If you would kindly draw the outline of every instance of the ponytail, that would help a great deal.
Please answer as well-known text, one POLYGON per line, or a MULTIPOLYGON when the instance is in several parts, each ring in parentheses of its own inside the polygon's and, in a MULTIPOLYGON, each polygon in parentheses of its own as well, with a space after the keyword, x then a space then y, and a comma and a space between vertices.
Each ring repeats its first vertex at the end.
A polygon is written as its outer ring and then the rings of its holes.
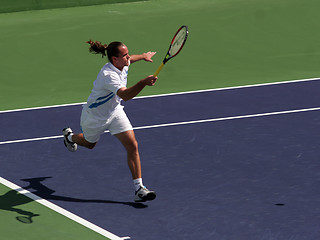
POLYGON ((98 41, 92 42, 94 41, 90 40, 85 43, 91 44, 90 45, 89 51, 94 54, 101 54, 103 59, 104 56, 108 56, 109 61, 112 63, 112 58, 113 56, 118 57, 119 55, 119 47, 125 45, 121 42, 112 42, 108 45, 106 44, 102 44, 98 41))
POLYGON ((85 43, 91 44, 90 45, 89 51, 94 54, 101 54, 102 56, 102 58, 107 55, 106 54, 107 44, 102 45, 99 41, 92 42, 94 41, 90 40, 85 43))

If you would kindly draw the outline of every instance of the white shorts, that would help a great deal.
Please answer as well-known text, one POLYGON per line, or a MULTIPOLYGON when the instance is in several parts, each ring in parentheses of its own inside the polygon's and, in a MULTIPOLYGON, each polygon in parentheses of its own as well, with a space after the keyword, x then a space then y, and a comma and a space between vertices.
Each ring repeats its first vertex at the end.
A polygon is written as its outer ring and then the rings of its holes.
POLYGON ((97 142, 101 138, 100 137, 106 130, 110 130, 111 135, 114 135, 119 133, 128 131, 133 129, 131 124, 126 114, 123 109, 124 108, 118 108, 107 121, 103 121, 99 120, 93 118, 90 113, 85 109, 84 107, 82 111, 80 123, 84 137, 88 142, 93 143, 97 142))

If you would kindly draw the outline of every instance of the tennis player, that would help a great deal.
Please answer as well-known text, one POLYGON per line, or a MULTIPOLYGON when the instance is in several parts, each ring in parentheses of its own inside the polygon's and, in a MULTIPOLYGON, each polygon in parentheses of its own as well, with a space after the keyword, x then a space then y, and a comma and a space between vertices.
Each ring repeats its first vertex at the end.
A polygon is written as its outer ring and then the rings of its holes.
POLYGON ((87 102, 83 107, 81 115, 80 124, 82 129, 82 133, 73 133, 70 127, 63 129, 64 143, 69 151, 75 152, 78 145, 91 149, 95 147, 101 136, 105 130, 109 130, 111 134, 118 138, 125 148, 127 152, 128 165, 131 172, 135 189, 135 193, 134 202, 143 202, 155 199, 156 193, 147 189, 143 184, 141 172, 141 166, 138 148, 138 144, 131 124, 125 113, 121 104, 121 100, 127 101, 133 98, 141 92, 145 86, 153 86, 158 78, 150 75, 139 81, 131 87, 127 88, 127 77, 130 64, 142 60, 152 63, 152 58, 156 52, 149 52, 138 55, 129 55, 128 48, 122 42, 113 42, 108 45, 97 42, 90 41, 86 42, 90 44, 89 50, 93 53, 102 55, 102 57, 107 56, 109 60, 102 68, 93 84, 93 88, 87 102))

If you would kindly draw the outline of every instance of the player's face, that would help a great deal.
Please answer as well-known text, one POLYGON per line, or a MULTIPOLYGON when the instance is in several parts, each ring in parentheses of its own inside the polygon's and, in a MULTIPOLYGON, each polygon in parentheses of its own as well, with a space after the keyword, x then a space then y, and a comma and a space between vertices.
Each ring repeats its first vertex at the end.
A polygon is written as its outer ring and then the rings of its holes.
POLYGON ((128 48, 124 45, 119 47, 119 53, 118 57, 114 57, 113 62, 116 67, 121 70, 122 70, 124 66, 128 66, 129 64, 130 56, 128 50, 128 48))

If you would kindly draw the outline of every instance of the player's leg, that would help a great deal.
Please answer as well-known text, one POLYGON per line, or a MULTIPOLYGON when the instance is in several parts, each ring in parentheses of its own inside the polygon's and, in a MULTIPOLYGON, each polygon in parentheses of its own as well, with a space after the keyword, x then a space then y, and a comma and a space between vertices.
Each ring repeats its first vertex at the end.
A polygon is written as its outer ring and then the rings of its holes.
POLYGON ((69 151, 74 152, 77 150, 77 145, 79 145, 87 148, 92 149, 94 148, 97 142, 96 141, 90 142, 85 139, 83 133, 75 134, 73 133, 71 128, 65 128, 64 130, 63 128, 64 142, 65 145, 69 151))
POLYGON ((135 199, 133 199, 137 202, 142 202, 155 199, 156 195, 157 194, 153 191, 148 190, 143 184, 142 182, 141 165, 139 152, 138 147, 138 143, 135 137, 134 131, 133 130, 130 130, 114 135, 118 138, 125 148, 127 152, 127 157, 128 165, 130 169, 135 187, 136 192, 135 195, 135 199))
POLYGON ((72 137, 72 142, 76 143, 81 146, 85 147, 89 149, 93 149, 97 143, 97 142, 92 143, 86 140, 84 137, 83 133, 78 133, 80 134, 73 134, 72 137))
POLYGON ((87 112, 85 108, 83 108, 81 115, 80 123, 82 131, 82 133, 78 133, 76 134, 70 129, 72 128, 67 128, 63 129, 64 141, 65 146, 67 147, 69 151, 75 152, 77 149, 77 145, 79 145, 85 147, 89 149, 93 149, 100 138, 100 135, 103 134, 106 128, 106 122, 97 120, 87 112))
POLYGON ((128 165, 130 169, 132 176, 133 179, 137 179, 142 177, 141 174, 141 166, 140 157, 138 149, 138 143, 135 137, 134 131, 133 130, 129 130, 129 131, 124 132, 114 135, 118 138, 125 148, 127 152, 127 155, 128 165))

